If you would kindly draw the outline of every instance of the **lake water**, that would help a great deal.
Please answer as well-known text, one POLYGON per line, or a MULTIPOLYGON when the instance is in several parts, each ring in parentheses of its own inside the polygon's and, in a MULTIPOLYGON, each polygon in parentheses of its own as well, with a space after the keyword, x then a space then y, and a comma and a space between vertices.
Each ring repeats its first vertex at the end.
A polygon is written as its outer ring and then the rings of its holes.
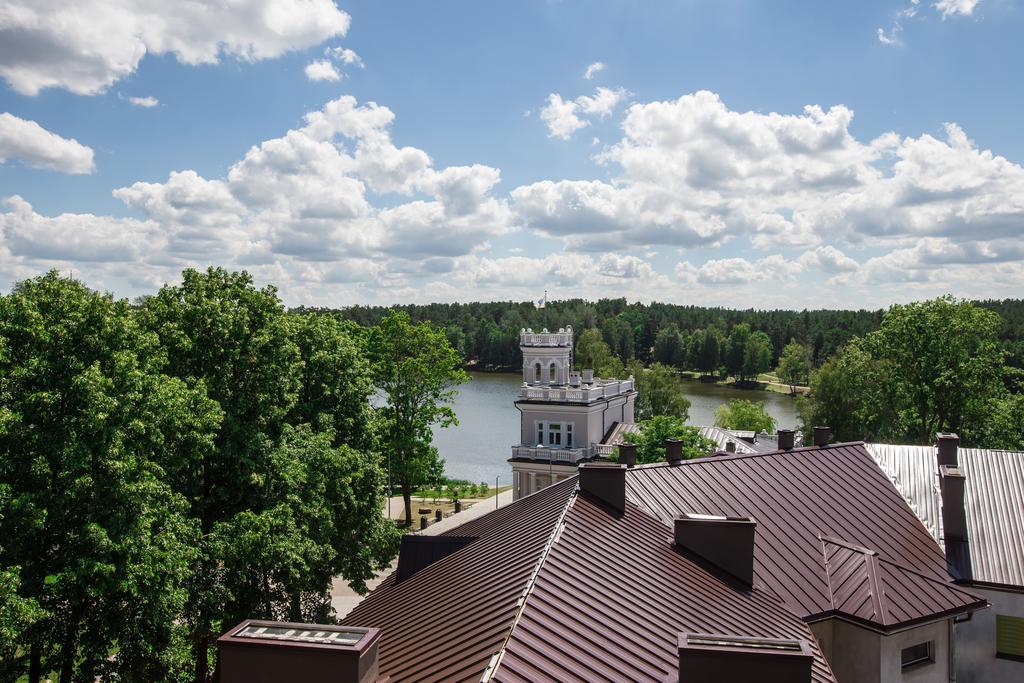
MULTIPOLYGON (((458 426, 434 430, 434 442, 446 463, 446 473, 452 477, 477 482, 487 481, 493 487, 496 475, 501 485, 511 484, 510 447, 519 440, 520 415, 513 403, 519 392, 522 377, 518 374, 470 373, 472 380, 460 387, 453 406, 460 422, 458 426)), ((736 398, 765 402, 766 411, 773 416, 779 428, 796 428, 798 424, 794 401, 789 396, 772 392, 743 390, 696 382, 683 382, 684 392, 691 402, 690 423, 697 425, 713 425, 715 409, 720 405, 736 398)))

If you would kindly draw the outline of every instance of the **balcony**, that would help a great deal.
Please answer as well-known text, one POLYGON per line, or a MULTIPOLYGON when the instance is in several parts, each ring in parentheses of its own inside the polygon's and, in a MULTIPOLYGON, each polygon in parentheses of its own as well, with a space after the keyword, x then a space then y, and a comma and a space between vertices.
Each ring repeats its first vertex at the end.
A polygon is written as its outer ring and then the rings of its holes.
POLYGON ((527 329, 521 330, 520 337, 520 346, 553 347, 572 347, 573 343, 573 335, 572 328, 570 327, 565 329, 561 329, 557 332, 549 332, 546 328, 541 332, 536 333, 531 329, 527 329))
POLYGON ((555 463, 574 464, 590 457, 590 448, 567 448, 519 445, 512 445, 512 458, 524 458, 536 460, 550 460, 555 463))
POLYGON ((598 379, 592 384, 583 384, 579 386, 567 385, 560 385, 522 384, 520 391, 520 399, 559 402, 589 403, 627 393, 634 389, 635 382, 632 377, 625 380, 610 379, 606 380, 598 379))

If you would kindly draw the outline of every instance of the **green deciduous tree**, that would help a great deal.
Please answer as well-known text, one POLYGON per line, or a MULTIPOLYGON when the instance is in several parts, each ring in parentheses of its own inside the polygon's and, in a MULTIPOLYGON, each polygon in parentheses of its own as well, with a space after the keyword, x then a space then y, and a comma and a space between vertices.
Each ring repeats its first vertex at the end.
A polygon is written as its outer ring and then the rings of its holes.
POLYGON ((691 338, 691 363, 693 367, 707 375, 714 375, 721 366, 722 355, 725 340, 721 332, 717 327, 712 326, 695 332, 691 338))
POLYGON ((727 374, 740 378, 744 370, 748 342, 751 336, 751 329, 748 323, 740 323, 733 326, 724 349, 723 359, 727 374))
POLYGON ((660 329, 655 338, 653 352, 653 357, 656 362, 666 365, 679 367, 686 363, 686 352, 683 339, 679 329, 676 325, 670 324, 660 329))
POLYGON ((965 443, 987 448, 1024 451, 1024 394, 1006 394, 1002 397, 990 399, 982 411, 984 419, 970 423, 964 431, 963 437, 965 443))
POLYGON ((726 429, 748 431, 774 433, 776 424, 774 418, 767 413, 762 402, 756 402, 740 399, 735 399, 725 404, 721 405, 717 408, 715 416, 715 425, 726 429))
POLYGON ((764 332, 758 331, 752 333, 746 343, 744 349, 743 365, 740 375, 743 381, 755 381, 760 374, 767 371, 771 368, 772 354, 772 346, 770 338, 764 332))
POLYGON ((781 380, 790 385, 791 393, 795 393, 798 385, 806 384, 809 380, 809 374, 811 369, 810 348, 793 340, 784 348, 779 361, 778 373, 781 380))
POLYGON ((291 424, 307 423, 322 431, 332 431, 336 445, 345 444, 352 447, 366 449, 371 448, 370 413, 369 398, 373 390, 370 368, 362 347, 365 341, 360 338, 366 332, 349 321, 344 321, 327 314, 311 313, 288 316, 291 337, 298 349, 301 366, 297 398, 286 420, 291 424))
POLYGON ((212 268, 205 272, 185 270, 181 286, 166 285, 144 301, 139 315, 149 329, 158 335, 169 358, 169 372, 194 386, 204 387, 223 412, 223 425, 217 432, 214 451, 192 453, 178 461, 163 463, 174 488, 190 502, 190 516, 199 523, 202 535, 201 559, 194 567, 186 618, 191 632, 196 682, 205 682, 210 674, 209 657, 213 639, 231 624, 226 602, 234 589, 247 596, 245 587, 228 584, 222 568, 227 550, 214 532, 240 515, 266 509, 265 482, 272 467, 271 456, 286 424, 285 418, 296 405, 300 378, 299 349, 292 340, 284 311, 273 289, 256 290, 249 275, 212 268))
POLYGON ((445 427, 458 422, 450 404, 455 395, 454 387, 468 380, 468 376, 461 368, 462 360, 449 343, 444 331, 428 323, 414 324, 404 312, 395 312, 385 318, 369 332, 367 348, 372 365, 373 381, 387 402, 378 409, 381 431, 381 446, 387 451, 393 476, 400 485, 404 501, 406 522, 411 523, 411 494, 416 487, 428 482, 439 456, 431 444, 433 426, 445 427))
POLYGON ((362 591, 376 569, 397 551, 398 536, 394 525, 380 514, 383 474, 375 458, 344 445, 334 447, 332 434, 307 425, 286 426, 281 440, 271 455, 272 467, 268 470, 265 486, 266 506, 244 510, 215 526, 213 533, 223 564, 224 585, 232 587, 225 611, 233 620, 251 616, 321 623, 331 619, 329 587, 333 577, 342 574, 354 589, 362 591))
POLYGON ((684 394, 681 382, 670 367, 656 363, 645 369, 639 362, 634 361, 629 368, 635 379, 638 393, 635 406, 637 419, 644 420, 661 415, 687 420, 689 416, 690 403, 684 394))
POLYGON ((797 404, 806 443, 810 443, 813 425, 829 425, 836 441, 881 441, 892 440, 900 433, 898 399, 891 377, 892 370, 890 362, 873 357, 865 348, 863 340, 855 339, 810 375, 811 394, 808 398, 798 397, 797 404))
POLYGON ((127 303, 95 292, 54 273, 20 283, 0 304, 0 337, 4 343, 0 368, 0 400, 6 418, 0 434, 0 481, 9 488, 0 513, 0 566, 19 566, 19 594, 35 601, 45 612, 24 637, 29 649, 28 679, 35 682, 47 671, 57 670, 62 681, 115 677, 131 680, 156 680, 175 676, 182 661, 178 644, 179 617, 186 598, 184 586, 195 557, 197 527, 187 517, 187 502, 166 484, 159 462, 180 459, 193 451, 209 452, 220 415, 201 387, 192 387, 161 372, 165 359, 156 337, 139 328, 127 303))
POLYGON ((621 360, 613 354, 609 346, 603 339, 599 330, 595 329, 586 329, 577 338, 576 350, 574 362, 576 369, 593 369, 598 377, 622 377, 625 373, 625 369, 621 360))
POLYGON ((921 444, 933 443, 936 431, 953 431, 968 435, 985 435, 987 423, 1000 413, 1001 400, 1008 394, 1001 380, 1006 370, 996 337, 1001 323, 993 312, 949 297, 893 307, 886 313, 879 329, 849 344, 811 376, 811 401, 802 408, 807 429, 814 423, 830 425, 838 440, 860 439, 921 444))
POLYGON ((1000 318, 992 312, 948 296, 924 302, 893 306, 885 315, 879 330, 867 336, 868 351, 875 357, 889 362, 900 403, 901 421, 909 438, 918 443, 931 443, 937 431, 962 431, 966 421, 984 420, 983 411, 988 400, 1002 393, 1003 358, 998 343, 1000 318))
POLYGON ((640 433, 626 433, 623 440, 637 444, 637 464, 660 462, 665 461, 665 440, 670 439, 677 439, 682 441, 683 458, 688 459, 702 457, 714 452, 718 446, 715 442, 701 435, 697 427, 686 425, 683 419, 667 416, 658 416, 640 422, 640 433))
POLYGON ((623 365, 629 362, 635 355, 635 331, 629 320, 625 317, 620 315, 606 319, 601 328, 601 332, 604 339, 611 351, 623 365))
MULTIPOLYGON (((30 626, 44 618, 45 614, 34 600, 23 597, 19 594, 20 582, 20 567, 0 567, 0 680, 16 680, 24 668, 25 657, 18 653, 31 647, 28 638, 30 626)), ((0 485, 0 522, 4 511, 9 506, 9 493, 6 485, 0 485)), ((4 418, 0 415, 0 430, 3 429, 4 418)), ((0 544, 0 557, 3 557, 3 548, 0 544)), ((7 409, 0 407, 0 412, 7 409)))
POLYGON ((357 355, 348 327, 323 318, 289 319, 273 288, 256 289, 249 275, 211 268, 205 272, 185 271, 181 286, 167 286, 143 302, 139 316, 160 338, 168 356, 168 369, 191 386, 204 387, 224 414, 211 451, 196 451, 162 462, 173 488, 189 501, 189 514, 201 530, 200 557, 193 567, 184 619, 190 631, 195 681, 206 682, 212 673, 209 659, 213 638, 245 617, 316 619, 324 616, 333 574, 343 573, 355 589, 362 589, 366 578, 389 562, 395 551, 394 534, 381 519, 381 480, 371 458, 347 447, 348 443, 364 448, 371 440, 365 433, 368 414, 362 402, 369 390, 367 365, 357 355))

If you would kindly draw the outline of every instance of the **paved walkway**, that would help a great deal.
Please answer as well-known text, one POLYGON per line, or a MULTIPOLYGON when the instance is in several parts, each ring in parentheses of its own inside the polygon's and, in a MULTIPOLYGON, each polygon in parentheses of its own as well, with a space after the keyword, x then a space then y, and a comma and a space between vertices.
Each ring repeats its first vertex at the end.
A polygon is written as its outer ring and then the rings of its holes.
MULTIPOLYGON (((495 496, 477 501, 466 499, 463 504, 473 503, 471 506, 464 508, 462 512, 445 518, 441 521, 432 523, 426 530, 413 532, 428 535, 436 535, 447 531, 496 509, 495 496)), ((340 620, 364 599, 350 588, 344 578, 339 576, 332 581, 331 602, 340 620)), ((385 577, 397 568, 397 557, 389 567, 366 583, 370 590, 375 589, 385 577)), ((392 518, 400 516, 403 510, 402 497, 393 497, 391 503, 392 518)), ((512 489, 500 493, 497 497, 497 507, 503 507, 512 502, 512 489)), ((387 514, 386 502, 384 513, 387 514)))

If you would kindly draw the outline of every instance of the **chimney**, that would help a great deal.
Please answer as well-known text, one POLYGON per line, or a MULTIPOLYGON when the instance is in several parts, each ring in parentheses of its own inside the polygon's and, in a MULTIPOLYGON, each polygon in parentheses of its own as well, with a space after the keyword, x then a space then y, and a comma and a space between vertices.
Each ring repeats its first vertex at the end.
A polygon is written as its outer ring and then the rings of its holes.
POLYGON ((589 384, 593 383, 594 377, 594 369, 582 369, 582 383, 589 384))
POLYGON ((717 634, 681 633, 678 639, 679 682, 684 683, 746 683, 750 681, 761 683, 810 683, 814 656, 809 641, 717 634))
POLYGON ((939 433, 936 435, 937 459, 938 466, 946 466, 954 468, 958 466, 958 450, 959 438, 957 434, 953 433, 939 433))
POLYGON ((731 441, 727 441, 726 446, 726 451, 730 453, 735 453, 736 451, 736 444, 735 442, 730 440, 731 441))
POLYGON ((756 521, 749 517, 731 517, 695 514, 685 514, 674 517, 674 542, 676 546, 696 556, 733 577, 749 587, 753 585, 753 568, 756 521))
POLYGON ((402 582, 428 566, 458 551, 476 539, 474 536, 448 536, 444 535, 430 536, 411 534, 402 535, 396 574, 396 583, 402 582))
POLYGON ((819 447, 828 446, 831 434, 831 429, 827 426, 815 426, 813 429, 813 445, 819 447))
POLYGON ((941 514, 944 540, 948 543, 952 541, 962 541, 967 540, 967 526, 965 502, 965 489, 966 479, 960 468, 941 465, 939 469, 940 475, 940 489, 942 501, 941 514))
POLYGON ((791 429, 779 429, 777 432, 777 439, 778 449, 783 450, 790 450, 794 447, 795 437, 795 431, 791 429))
POLYGON ((601 462, 582 463, 578 468, 580 492, 620 513, 625 513, 625 473, 628 467, 624 464, 601 462))
POLYGON ((683 441, 675 439, 666 439, 665 444, 666 460, 669 464, 676 465, 681 463, 683 459, 682 448, 683 441))
POLYGON ((221 683, 274 683, 293 680, 314 683, 372 683, 378 676, 378 643, 381 631, 375 628, 361 628, 341 626, 246 620, 219 638, 217 642, 221 683))
POLYGON ((637 451, 637 445, 632 443, 620 443, 618 446, 618 458, 620 463, 624 464, 628 467, 633 467, 636 465, 637 451))

